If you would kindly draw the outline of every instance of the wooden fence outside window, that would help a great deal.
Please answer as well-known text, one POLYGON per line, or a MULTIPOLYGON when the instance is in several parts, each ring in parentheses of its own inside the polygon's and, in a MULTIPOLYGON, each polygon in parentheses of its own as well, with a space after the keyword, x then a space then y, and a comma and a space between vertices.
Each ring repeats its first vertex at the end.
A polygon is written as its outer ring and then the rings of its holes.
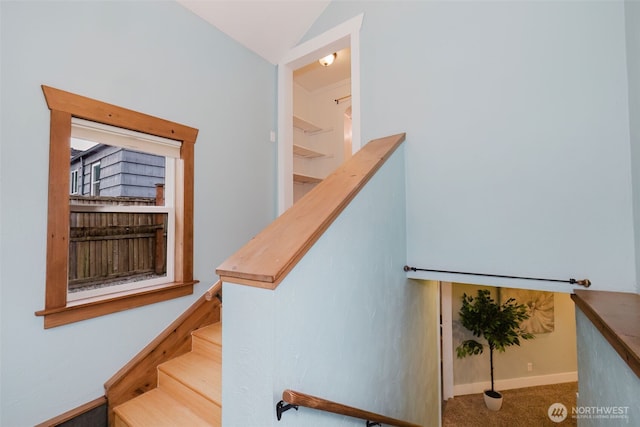
MULTIPOLYGON (((156 205, 156 198, 89 197, 83 196, 70 196, 70 227, 68 283, 69 292, 91 286, 110 282, 131 281, 142 278, 166 275, 166 236, 167 214, 147 213, 84 212, 74 211, 74 205, 90 204, 109 205, 156 205)), ((164 204, 161 188, 157 194, 158 204, 164 204)))

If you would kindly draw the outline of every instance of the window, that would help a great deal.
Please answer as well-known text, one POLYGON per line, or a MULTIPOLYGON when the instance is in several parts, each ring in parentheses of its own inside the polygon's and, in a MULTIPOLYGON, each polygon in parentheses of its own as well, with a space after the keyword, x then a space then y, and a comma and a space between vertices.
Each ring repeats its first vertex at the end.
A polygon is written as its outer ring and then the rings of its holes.
MULTIPOLYGON (((193 273, 193 148, 199 130, 49 87, 42 87, 51 115, 46 289, 45 308, 35 314, 44 317, 45 329, 156 302, 191 294, 195 283, 193 273), (159 185, 160 197, 154 197, 154 203, 139 204, 139 197, 113 194, 126 177, 115 161, 125 155, 151 158, 157 165, 146 168, 153 181, 161 181, 152 169, 163 169, 162 181, 159 185), (127 271, 120 267, 96 273, 99 267, 109 263, 109 254, 128 264, 127 271), (74 148, 70 164, 71 140, 79 139, 91 142, 81 157, 74 148), (78 270, 77 246, 73 242, 88 243, 83 260, 89 259, 88 264, 78 270), (108 219, 120 216, 130 216, 132 223, 110 224, 108 219), (83 281, 95 279, 92 274, 103 278, 103 283, 90 287, 82 286, 83 281), (84 216, 89 225, 73 223, 77 213, 84 216), (71 163, 80 158, 80 167, 71 173, 71 163), (90 196, 68 195, 66 188, 79 192, 90 196), (77 272, 85 268, 89 275, 78 279, 77 272), (148 263, 135 264, 143 253, 148 263), (117 240, 128 242, 126 246, 114 245, 117 240), (141 252, 132 256, 136 245, 141 252), (144 272, 143 280, 134 276, 144 272)), ((139 176, 133 180, 138 184, 148 179, 139 176)))
POLYGON ((180 142, 72 117, 71 148, 76 154, 71 161, 71 167, 76 164, 90 164, 92 188, 91 195, 70 197, 70 225, 68 271, 68 302, 142 288, 174 281, 174 253, 166 248, 174 246, 175 230, 175 163, 180 157, 180 142), (99 192, 100 182, 105 182, 99 192))
POLYGON ((79 193, 78 192, 78 170, 73 170, 72 172, 71 170, 70 183, 71 187, 70 188, 70 194, 74 195, 79 193))
POLYGON ((100 196, 100 161, 91 165, 91 190, 90 192, 91 196, 100 196))

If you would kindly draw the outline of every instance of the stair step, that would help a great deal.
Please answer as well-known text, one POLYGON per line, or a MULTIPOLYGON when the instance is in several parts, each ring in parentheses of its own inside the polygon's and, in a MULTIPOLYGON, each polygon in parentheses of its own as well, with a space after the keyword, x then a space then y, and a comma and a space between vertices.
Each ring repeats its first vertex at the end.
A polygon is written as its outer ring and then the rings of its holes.
POLYGON ((221 323, 219 322, 193 331, 192 336, 192 351, 194 352, 211 358, 217 362, 222 363, 222 330, 221 323))
POLYGON ((221 427, 221 405, 222 383, 222 333, 221 322, 218 323, 201 328, 192 332, 192 351, 170 360, 158 366, 158 387, 116 407, 115 427, 144 427, 193 426, 221 427))
POLYGON ((203 327, 193 331, 192 335, 205 339, 215 344, 222 345, 222 322, 218 322, 213 324, 203 327))
POLYGON ((173 398, 161 389, 157 388, 140 395, 136 398, 122 404, 115 408, 116 417, 115 422, 115 427, 172 427, 179 426, 202 427, 217 427, 222 426, 220 422, 214 423, 205 421, 178 401, 173 398))
POLYGON ((178 382, 186 388, 190 389, 215 404, 221 405, 221 364, 215 361, 210 358, 194 352, 190 352, 162 364, 158 366, 158 385, 162 388, 162 380, 164 376, 170 377, 178 382))

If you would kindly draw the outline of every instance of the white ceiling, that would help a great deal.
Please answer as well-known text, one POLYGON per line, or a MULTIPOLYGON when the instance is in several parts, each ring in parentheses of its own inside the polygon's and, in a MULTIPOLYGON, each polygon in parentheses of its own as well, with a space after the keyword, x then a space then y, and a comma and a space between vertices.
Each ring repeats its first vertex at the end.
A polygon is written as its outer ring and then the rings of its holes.
POLYGON ((293 77, 295 82, 310 92, 350 78, 351 71, 350 48, 346 48, 337 52, 337 56, 333 64, 327 67, 323 66, 317 61, 315 61, 294 71, 293 77))
POLYGON ((291 48, 295 46, 328 5, 331 0, 289 0, 285 1, 267 0, 176 0, 182 5, 219 29, 238 42, 273 64, 277 64, 291 48))

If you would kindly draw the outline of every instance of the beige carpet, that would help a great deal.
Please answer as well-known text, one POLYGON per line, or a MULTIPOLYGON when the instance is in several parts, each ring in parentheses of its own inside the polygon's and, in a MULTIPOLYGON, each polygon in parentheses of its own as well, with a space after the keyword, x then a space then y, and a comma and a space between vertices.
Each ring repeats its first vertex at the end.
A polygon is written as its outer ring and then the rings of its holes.
POLYGON ((444 403, 442 427, 510 427, 577 426, 577 421, 571 417, 571 410, 576 404, 577 382, 543 386, 510 390, 504 390, 503 395, 503 404, 501 410, 496 412, 488 410, 485 405, 482 394, 458 396, 444 403), (566 419, 559 423, 552 422, 548 416, 548 408, 555 403, 561 403, 568 409, 568 415, 566 419))

